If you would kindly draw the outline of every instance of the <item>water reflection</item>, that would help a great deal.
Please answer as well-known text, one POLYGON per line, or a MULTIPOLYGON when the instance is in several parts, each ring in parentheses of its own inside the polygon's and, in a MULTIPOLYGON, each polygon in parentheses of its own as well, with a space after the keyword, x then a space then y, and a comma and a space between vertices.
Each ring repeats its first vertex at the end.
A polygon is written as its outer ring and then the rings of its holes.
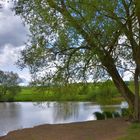
POLYGON ((7 126, 9 131, 15 129, 17 129, 17 127, 20 128, 21 126, 19 125, 15 126, 15 124, 20 124, 20 115, 21 115, 19 111, 21 107, 20 104, 16 103, 0 103, 0 135, 4 135, 7 131, 7 126))
POLYGON ((119 105, 115 105, 109 106, 111 105, 107 106, 100 106, 103 113, 104 112, 119 112, 119 114, 121 110, 121 106, 119 105))
POLYGON ((71 118, 75 120, 77 117, 78 119, 79 113, 79 104, 75 102, 71 103, 72 102, 63 102, 65 103, 59 102, 61 103, 57 103, 57 104, 54 108, 53 113, 54 119, 56 122, 60 122, 58 121, 62 122, 63 120, 67 120, 71 119, 71 118))
POLYGON ((43 103, 39 102, 41 103, 34 103, 35 106, 40 108, 43 109, 50 110, 50 115, 54 116, 51 118, 52 120, 50 123, 54 124, 59 123, 64 123, 73 122, 71 121, 78 119, 79 117, 80 112, 79 114, 80 109, 79 111, 80 107, 80 103, 76 102, 41 102, 43 103))
MULTIPOLYGON (((39 103, 35 102, 23 102, 15 103, 17 102, 13 103, 0 103, 0 135, 3 135, 12 130, 28 127, 32 127, 36 125, 47 123, 48 124, 52 124, 65 123, 76 122, 92 120, 96 120, 96 117, 94 116, 94 112, 112 111, 117 111, 119 112, 121 108, 121 105, 111 106, 102 106, 89 102, 43 102, 39 103)), ((123 103, 122 107, 127 105, 123 103)))

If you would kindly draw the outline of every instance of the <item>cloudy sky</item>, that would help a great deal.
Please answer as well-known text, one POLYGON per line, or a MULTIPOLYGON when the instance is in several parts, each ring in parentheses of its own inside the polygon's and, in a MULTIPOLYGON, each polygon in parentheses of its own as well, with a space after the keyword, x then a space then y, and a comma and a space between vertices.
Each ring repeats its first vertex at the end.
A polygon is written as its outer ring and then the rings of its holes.
MULTIPOLYGON (((31 78, 28 69, 25 69, 21 71, 15 64, 18 59, 19 55, 19 53, 25 46, 25 42, 27 42, 28 37, 26 36, 30 33, 29 32, 28 28, 23 25, 22 21, 19 16, 15 16, 13 11, 9 10, 12 5, 12 4, 10 1, 9 3, 3 2, 7 0, 0 0, 0 4, 2 3, 4 8, 0 9, 0 70, 7 71, 12 71, 18 73, 21 78, 24 79, 24 83, 26 84, 29 83, 29 82, 31 78)), ((131 74, 129 73, 125 73, 124 78, 125 80, 129 80, 131 76, 131 74)))
MULTIPOLYGON (((14 15, 14 12, 10 10, 11 3, 5 3, 2 3, 3 8, 1 9, 0 10, 0 70, 7 71, 12 71, 18 73, 21 78, 23 78, 25 83, 28 83, 30 80, 30 75, 28 69, 25 69, 21 71, 15 64, 19 56, 19 52, 25 47, 25 42, 27 42, 27 36, 29 33, 29 32, 28 28, 24 26, 20 18, 20 17, 14 15)), ((1 0, 0 0, 0 4, 1 4, 1 0)))

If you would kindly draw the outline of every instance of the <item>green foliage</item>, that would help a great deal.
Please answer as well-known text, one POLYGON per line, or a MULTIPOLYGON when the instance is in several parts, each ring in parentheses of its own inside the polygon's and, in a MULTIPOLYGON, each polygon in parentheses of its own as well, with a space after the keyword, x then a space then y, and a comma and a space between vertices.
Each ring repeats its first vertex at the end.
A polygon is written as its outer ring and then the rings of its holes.
POLYGON ((106 119, 107 118, 108 119, 109 118, 113 118, 112 112, 104 111, 103 113, 106 119))
POLYGON ((140 136, 140 132, 139 134, 140 130, 140 123, 134 123, 132 124, 131 124, 127 131, 127 135, 123 137, 118 139, 119 140, 139 140, 140 136))
MULTIPOLYGON (((52 85, 63 86, 65 92, 66 90, 65 83, 74 83, 78 81, 82 82, 90 80, 90 81, 105 80, 111 77, 114 82, 116 87, 125 98, 130 105, 130 106, 134 106, 135 96, 123 79, 124 72, 135 71, 135 86, 137 85, 140 74, 140 62, 139 64, 140 56, 140 19, 139 17, 140 13, 138 0, 115 0, 117 1, 105 0, 76 1, 68 0, 48 0, 44 1, 40 0, 18 0, 15 8, 16 14, 20 15, 25 22, 29 25, 31 34, 29 43, 27 43, 26 47, 21 53, 21 58, 18 63, 22 68, 28 66, 30 69, 34 82, 38 85, 47 85, 51 83, 52 85)), ((98 101, 104 103, 106 102, 111 103, 114 96, 112 91, 102 85, 102 92, 96 96, 98 101)), ((97 90, 101 91, 98 87, 97 90)), ((73 100, 73 94, 71 94, 73 100)))
POLYGON ((21 80, 16 73, 10 72, 6 72, 0 71, 0 101, 13 101, 15 96, 17 96, 15 95, 21 91, 20 85, 19 87, 18 84, 19 84, 21 80))
POLYGON ((117 118, 122 116, 117 112, 105 111, 104 112, 100 113, 102 112, 95 112, 94 115, 96 116, 97 120, 103 120, 113 118, 117 118))
POLYGON ((8 88, 7 94, 5 96, 4 95, 2 99, 5 101, 14 101, 16 95, 18 95, 21 91, 21 87, 19 86, 16 86, 8 88))
POLYGON ((132 118, 133 114, 133 111, 129 108, 122 108, 121 111, 122 116, 127 117, 128 117, 132 118))
MULTIPOLYGON (((16 14, 21 15, 23 20, 29 25, 32 36, 29 44, 27 44, 26 49, 21 52, 22 56, 18 63, 22 67, 29 66, 32 74, 37 76, 33 79, 37 82, 41 80, 44 85, 44 81, 47 85, 50 82, 55 82, 58 84, 65 84, 66 82, 83 81, 90 79, 96 80, 101 79, 106 79, 109 77, 108 73, 106 69, 111 63, 121 65, 121 58, 131 60, 131 52, 126 48, 120 48, 120 45, 117 46, 117 43, 120 38, 121 34, 125 35, 122 30, 122 26, 119 24, 122 22, 119 16, 123 17, 124 20, 126 15, 123 3, 116 1, 113 3, 107 0, 101 1, 96 0, 79 2, 77 1, 69 1, 71 0, 62 1, 50 0, 46 1, 30 0, 32 1, 23 0, 19 0, 15 8, 16 14), (44 68, 48 70, 42 78, 38 72, 44 72, 44 68), (51 72, 50 68, 55 68, 56 71, 51 72), (120 58, 113 55, 113 54, 120 55, 120 58), (116 19, 112 18, 113 14, 117 19, 116 19)), ((122 66, 127 68, 127 64, 122 66)), ((129 5, 129 2, 125 3, 129 5)))
POLYGON ((112 112, 113 117, 116 118, 121 117, 121 115, 117 112, 112 112))
POLYGON ((95 92, 96 94, 96 99, 98 103, 103 104, 111 104, 115 101, 113 100, 115 97, 119 97, 119 94, 116 88, 112 82, 111 81, 107 81, 107 82, 100 83, 100 85, 96 88, 95 92))
POLYGON ((99 112, 95 112, 94 115, 96 116, 97 120, 104 120, 105 119, 105 115, 104 114, 99 112))
MULTIPOLYGON (((101 87, 100 86, 100 83, 96 84, 88 83, 85 85, 84 85, 81 83, 74 83, 76 84, 71 84, 66 86, 58 87, 53 86, 51 87, 22 87, 22 89, 20 93, 15 96, 14 100, 17 101, 92 101, 96 102, 97 101, 96 97, 98 96, 96 95, 102 92, 98 90, 98 92, 96 91, 97 87, 101 87), (86 89, 83 88, 87 87, 86 88, 86 89)), ((121 95, 117 94, 114 98, 112 102, 113 104, 116 103, 120 103, 123 99, 119 97, 121 95), (113 101, 116 100, 115 102, 113 101)), ((109 102, 105 103, 108 104, 108 103, 109 102)), ((98 88, 100 89, 102 88, 98 88)))

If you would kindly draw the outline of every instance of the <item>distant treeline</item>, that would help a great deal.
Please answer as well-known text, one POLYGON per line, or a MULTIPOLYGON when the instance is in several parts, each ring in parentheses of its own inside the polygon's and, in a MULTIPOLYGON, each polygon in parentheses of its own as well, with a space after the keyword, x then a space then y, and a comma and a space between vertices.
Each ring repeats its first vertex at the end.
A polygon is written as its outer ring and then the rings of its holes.
POLYGON ((120 101, 120 97, 122 100, 122 98, 117 90, 114 85, 112 81, 105 81, 107 82, 89 83, 75 83, 58 86, 36 86, 26 87, 22 87, 22 92, 18 94, 15 98, 16 101, 94 101, 105 104, 107 103, 110 104, 120 101))
MULTIPOLYGON (((20 93, 16 94, 15 98, 14 96, 14 101, 93 101, 97 102, 101 104, 114 104, 118 103, 123 100, 123 99, 116 88, 111 80, 109 80, 105 82, 91 83, 75 83, 58 86, 35 86, 22 87, 22 89, 20 93)), ((129 89, 133 90, 133 82, 127 82, 127 85, 131 88, 129 89)))

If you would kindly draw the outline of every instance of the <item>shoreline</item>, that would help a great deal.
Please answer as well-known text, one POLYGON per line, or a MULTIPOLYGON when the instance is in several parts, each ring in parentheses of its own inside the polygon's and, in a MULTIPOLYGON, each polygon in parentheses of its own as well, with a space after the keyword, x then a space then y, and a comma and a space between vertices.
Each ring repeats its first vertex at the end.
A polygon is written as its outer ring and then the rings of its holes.
POLYGON ((3 136, 0 137, 0 140, 44 140, 94 140, 115 140, 118 138, 126 135, 126 131, 130 123, 126 121, 122 118, 117 118, 119 119, 114 119, 102 120, 94 121, 80 122, 64 124, 45 124, 37 126, 30 128, 26 128, 9 132, 7 135, 3 136))

